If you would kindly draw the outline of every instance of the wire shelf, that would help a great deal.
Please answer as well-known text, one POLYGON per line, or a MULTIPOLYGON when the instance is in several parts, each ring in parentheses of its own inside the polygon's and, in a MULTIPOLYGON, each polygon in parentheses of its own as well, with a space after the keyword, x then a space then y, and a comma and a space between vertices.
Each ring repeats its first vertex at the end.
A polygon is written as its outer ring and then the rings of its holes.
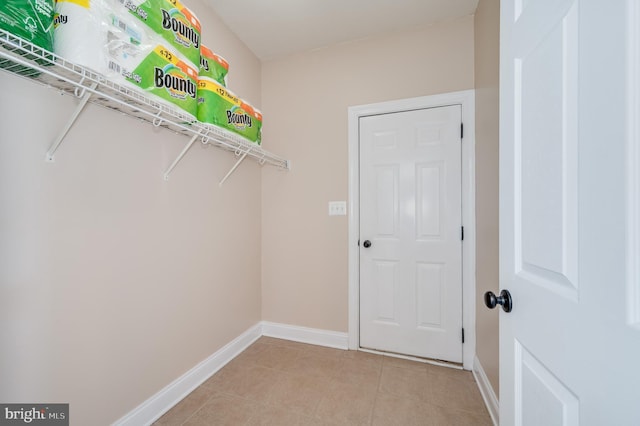
MULTIPOLYGON (((0 69, 79 98, 88 97, 88 102, 110 109, 173 132, 193 138, 189 145, 198 138, 205 144, 209 144, 233 153, 240 158, 249 157, 261 164, 268 164, 287 171, 290 167, 288 161, 239 136, 219 127, 199 122, 190 115, 155 100, 139 90, 112 82, 104 76, 87 68, 68 61, 61 57, 0 29, 0 69)), ((175 162, 165 176, 174 167, 175 162)), ((183 152, 176 162, 182 158, 183 152)))

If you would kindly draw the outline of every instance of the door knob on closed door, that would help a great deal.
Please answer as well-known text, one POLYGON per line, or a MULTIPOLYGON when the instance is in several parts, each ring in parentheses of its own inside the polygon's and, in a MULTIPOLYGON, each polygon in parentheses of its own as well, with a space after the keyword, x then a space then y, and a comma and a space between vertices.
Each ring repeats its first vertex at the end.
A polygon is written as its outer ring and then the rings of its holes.
POLYGON ((513 305, 511 296, 508 290, 504 289, 500 292, 500 296, 496 296, 492 291, 489 291, 484 294, 484 300, 485 304, 488 308, 493 309, 498 305, 501 305, 503 310, 506 312, 511 312, 513 305))
POLYGON ((366 240, 363 242, 363 246, 366 248, 372 247, 370 246, 372 245, 370 240, 366 240))

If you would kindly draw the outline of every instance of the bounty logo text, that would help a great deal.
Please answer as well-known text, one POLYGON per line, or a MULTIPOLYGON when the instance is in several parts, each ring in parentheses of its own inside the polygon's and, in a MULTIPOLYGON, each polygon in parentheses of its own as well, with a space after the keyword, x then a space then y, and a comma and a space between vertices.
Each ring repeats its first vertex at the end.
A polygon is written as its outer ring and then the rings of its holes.
POLYGON ((252 127, 252 121, 251 117, 242 110, 236 109, 237 107, 233 109, 226 111, 228 124, 234 125, 237 129, 242 130, 247 127, 252 127))
POLYGON ((185 17, 176 9, 172 9, 171 12, 161 9, 163 18, 162 21, 162 25, 163 29, 172 31, 176 36, 176 41, 186 47, 190 47, 191 43, 195 48, 199 48, 199 35, 188 23, 185 17))
POLYGON ((184 77, 184 74, 176 66, 168 66, 163 69, 155 66, 155 87, 160 88, 165 88, 171 96, 180 99, 184 99, 188 96, 194 99, 196 98, 196 90, 197 88, 195 83, 184 77))

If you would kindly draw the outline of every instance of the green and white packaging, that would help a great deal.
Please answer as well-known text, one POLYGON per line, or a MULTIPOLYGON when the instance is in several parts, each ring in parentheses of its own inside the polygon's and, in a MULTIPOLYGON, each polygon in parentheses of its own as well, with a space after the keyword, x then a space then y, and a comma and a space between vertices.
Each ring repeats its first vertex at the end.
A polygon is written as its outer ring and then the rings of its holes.
POLYGON ((150 49, 145 46, 135 46, 129 45, 118 54, 110 57, 109 70, 128 83, 172 105, 181 109, 195 119, 197 111, 197 81, 198 71, 185 61, 181 59, 177 53, 162 45, 157 45, 150 49), (137 54, 131 54, 131 50, 137 50, 137 54))
POLYGON ((5 30, 37 46, 49 51, 53 51, 53 25, 55 0, 3 0, 2 8, 0 6, 0 28, 5 30))
MULTIPOLYGON (((48 51, 53 51, 53 29, 55 0, 2 0, 2 5, 0 8, 0 28, 39 47, 48 51)), ((8 60, 0 59, 0 68, 9 68, 18 73, 23 74, 32 74, 31 70, 25 67, 20 66, 8 60)), ((34 59, 32 56, 26 55, 30 59, 34 59)))
POLYGON ((200 22, 193 12, 192 12, 178 0, 114 0, 116 5, 125 10, 147 26, 149 30, 158 35, 167 43, 169 48, 179 53, 196 67, 200 62, 201 28, 200 22))
POLYGON ((189 116, 189 122, 194 121, 197 111, 197 81, 198 69, 173 49, 158 35, 153 32, 145 25, 111 0, 58 0, 57 10, 60 21, 56 27, 54 44, 57 54, 72 62, 92 69, 104 75, 114 82, 135 87, 149 96, 178 110, 180 109, 189 116))
POLYGON ((201 48, 201 53, 199 73, 199 77, 206 77, 213 80, 226 87, 226 78, 229 69, 229 65, 227 61, 219 55, 218 55, 206 46, 202 45, 201 48))
POLYGON ((197 116, 198 120, 204 123, 215 125, 235 133, 259 145, 261 144, 262 115, 259 111, 214 80, 200 76, 198 82, 198 103, 197 116))

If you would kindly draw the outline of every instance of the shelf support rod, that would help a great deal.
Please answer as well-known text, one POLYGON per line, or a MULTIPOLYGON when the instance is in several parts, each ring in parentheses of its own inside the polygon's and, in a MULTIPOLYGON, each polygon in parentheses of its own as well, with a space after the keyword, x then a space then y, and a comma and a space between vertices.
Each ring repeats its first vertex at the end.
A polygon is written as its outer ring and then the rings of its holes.
POLYGON ((250 151, 246 151, 235 164, 230 170, 219 183, 220 188, 228 178, 237 168, 242 162, 246 157, 250 151))
POLYGON ((172 171, 186 154, 191 147, 197 139, 202 134, 196 133, 185 146, 173 162, 166 171, 163 176, 165 181, 168 181, 170 174, 172 171))
POLYGON ((46 154, 46 162, 54 162, 54 155, 80 114, 82 112, 92 95, 92 90, 96 89, 98 83, 94 82, 90 87, 90 91, 86 91, 86 87, 83 91, 83 94, 81 100, 64 129, 61 132, 56 139, 52 144, 46 154))

